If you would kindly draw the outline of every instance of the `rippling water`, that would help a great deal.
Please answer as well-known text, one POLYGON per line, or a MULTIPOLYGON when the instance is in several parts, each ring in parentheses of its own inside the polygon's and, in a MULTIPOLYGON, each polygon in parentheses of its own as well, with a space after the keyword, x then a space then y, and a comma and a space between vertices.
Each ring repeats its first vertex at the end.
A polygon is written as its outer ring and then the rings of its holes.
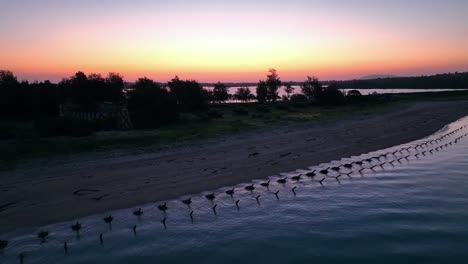
MULTIPOLYGON (((179 201, 168 201, 169 210, 165 216, 154 204, 142 206, 143 215, 139 218, 132 214, 133 209, 121 210, 80 219, 83 227, 78 237, 70 228, 70 222, 13 232, 0 237, 9 240, 9 245, 0 257, 0 263, 19 263, 18 254, 24 253, 24 263, 240 263, 308 263, 312 261, 335 262, 343 256, 356 257, 360 262, 367 261, 374 263, 394 263, 397 256, 405 256, 400 261, 448 262, 461 263, 467 260, 468 248, 468 137, 455 139, 468 133, 468 118, 464 118, 448 126, 431 137, 392 148, 272 177, 272 182, 268 190, 255 182, 256 189, 251 192, 244 189, 247 183, 237 186, 233 198, 223 192, 231 188, 215 190, 216 198, 212 203, 204 197, 205 193, 192 198, 193 203, 190 208, 179 201), (293 181, 291 177, 337 165, 365 159, 439 138, 453 132, 453 134, 430 144, 400 152, 373 160, 371 164, 364 164, 365 169, 374 166, 374 171, 366 169, 359 173, 361 166, 355 165, 351 174, 335 178, 339 173, 330 170, 328 175, 318 174, 312 178, 303 175, 299 181, 293 181), (40 243, 37 234, 40 230, 49 230, 51 234, 46 243, 40 243), (110 214, 115 218, 111 228, 101 219, 110 214), (276 179, 289 177, 287 184, 279 184, 276 179), (68 241, 69 254, 64 253, 63 244, 68 241), (103 245, 99 240, 99 233, 103 233, 103 245), (217 204, 216 216, 211 208, 217 204), (161 221, 166 216, 166 229, 161 221), (193 223, 188 215, 193 211, 193 223), (324 176, 323 187, 319 182, 324 176), (238 209, 234 203, 240 200, 238 209), (131 229, 136 224, 136 233, 131 229), (259 203, 255 198, 260 194, 259 203), (277 190, 279 199, 274 195, 277 190), (410 257, 425 257, 414 259, 410 257)), ((352 171, 341 167, 343 174, 352 171)))

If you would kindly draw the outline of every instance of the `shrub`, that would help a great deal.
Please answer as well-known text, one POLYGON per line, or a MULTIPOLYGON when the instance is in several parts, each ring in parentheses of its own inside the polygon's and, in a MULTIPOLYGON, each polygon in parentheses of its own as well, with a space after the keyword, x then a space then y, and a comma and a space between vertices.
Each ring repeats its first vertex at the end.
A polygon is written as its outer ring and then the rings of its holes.
POLYGON ((348 92, 346 97, 347 99, 350 103, 357 103, 361 101, 362 94, 357 90, 351 90, 349 91, 348 92))
POLYGON ((294 94, 290 97, 290 101, 293 103, 305 103, 309 100, 308 99, 304 94, 294 94))
POLYGON ((320 104, 329 105, 340 105, 345 103, 345 97, 343 93, 339 90, 337 84, 333 83, 328 86, 328 87, 323 89, 320 93, 318 93, 316 98, 317 100, 320 104))
POLYGON ((358 90, 351 90, 347 92, 347 96, 350 97, 358 97, 362 96, 361 92, 358 90))

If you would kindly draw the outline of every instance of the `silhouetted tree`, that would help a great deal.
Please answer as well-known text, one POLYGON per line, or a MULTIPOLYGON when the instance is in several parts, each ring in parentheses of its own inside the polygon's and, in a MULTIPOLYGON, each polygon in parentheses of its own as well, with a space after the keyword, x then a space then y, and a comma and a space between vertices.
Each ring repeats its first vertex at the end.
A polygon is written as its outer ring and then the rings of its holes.
POLYGON ((18 106, 16 105, 18 102, 20 94, 20 84, 18 81, 16 75, 15 77, 11 71, 4 70, 0 70, 0 94, 1 92, 0 101, 0 115, 9 118, 13 118, 18 116, 16 112, 18 106))
POLYGON ((206 109, 208 100, 208 95, 203 88, 199 83, 193 80, 180 80, 178 76, 177 76, 168 83, 170 92, 175 98, 180 110, 185 112, 198 111, 206 109))
POLYGON ((76 74, 68 79, 63 79, 59 84, 60 89, 63 90, 63 97, 78 105, 85 110, 94 111, 97 107, 97 106, 103 102, 108 102, 119 103, 124 99, 123 90, 124 85, 122 77, 116 73, 110 73, 107 78, 103 78, 100 74, 92 73, 87 76, 82 72, 77 72, 76 74))
POLYGON ((204 89, 204 95, 207 99, 207 101, 211 103, 216 102, 215 97, 214 99, 214 94, 212 90, 208 90, 204 89))
POLYGON ((136 128, 153 128, 158 127, 163 124, 177 120, 178 116, 177 106, 175 98, 166 90, 161 88, 159 85, 152 80, 145 77, 137 80, 134 86, 134 89, 128 92, 128 107, 131 117, 133 123, 136 128))
POLYGON ((268 89, 267 85, 265 81, 259 81, 258 85, 257 83, 256 94, 257 94, 256 97, 259 103, 264 103, 267 101, 268 95, 268 89))
POLYGON ((318 79, 319 78, 308 76, 306 81, 302 84, 301 89, 302 93, 307 97, 309 101, 312 101, 316 99, 319 95, 322 92, 323 88, 321 84, 318 79))
POLYGON ((106 94, 107 87, 105 79, 100 74, 94 73, 92 73, 88 75, 87 90, 90 90, 89 99, 92 104, 95 105, 102 102, 107 101, 106 94))
POLYGON ((247 102, 246 101, 254 100, 255 98, 255 97, 251 92, 251 90, 247 87, 240 87, 240 89, 239 87, 234 95, 233 94, 234 99, 241 101, 247 102))
POLYGON ((106 84, 106 99, 112 102, 118 102, 124 100, 124 94, 123 92, 125 84, 124 83, 123 77, 118 73, 110 72, 112 73, 109 73, 105 80, 106 84))
POLYGON ((1 91, 4 91, 16 88, 19 83, 16 76, 10 71, 6 70, 0 70, 0 89, 5 89, 1 91))
POLYGON ((65 97, 71 100, 72 102, 85 108, 91 108, 94 110, 96 106, 94 101, 92 98, 93 91, 90 88, 88 84, 88 79, 86 75, 82 72, 78 72, 74 74, 76 75, 70 77, 70 79, 64 79, 59 83, 59 87, 65 91, 65 97))
POLYGON ((267 93, 267 100, 271 101, 275 101, 279 98, 278 93, 278 89, 279 89, 281 85, 281 81, 275 69, 271 68, 268 72, 267 77, 266 84, 268 92, 267 93))
POLYGON ((230 95, 228 91, 228 88, 223 84, 219 82, 218 83, 214 85, 213 92, 213 101, 218 102, 223 102, 227 101, 230 97, 230 95))
POLYGON ((29 103, 32 110, 31 117, 57 117, 59 114, 60 94, 57 85, 51 83, 51 82, 47 80, 43 82, 37 82, 30 84, 28 88, 31 98, 29 103))
POLYGON ((0 115, 2 118, 15 119, 31 119, 44 116, 58 116, 58 93, 56 85, 50 83, 50 81, 30 83, 26 81, 18 82, 17 78, 11 71, 0 71, 0 115))
POLYGON ((284 83, 284 91, 286 94, 286 99, 289 100, 291 96, 291 95, 294 91, 296 89, 292 86, 291 82, 287 83, 284 83))

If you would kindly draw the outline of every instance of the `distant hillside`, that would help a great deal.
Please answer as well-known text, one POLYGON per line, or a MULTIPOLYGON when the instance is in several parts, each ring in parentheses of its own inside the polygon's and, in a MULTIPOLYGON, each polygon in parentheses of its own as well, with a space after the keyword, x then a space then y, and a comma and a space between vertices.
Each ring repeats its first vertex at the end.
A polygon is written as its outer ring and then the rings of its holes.
POLYGON ((455 73, 439 74, 430 76, 410 77, 399 77, 385 78, 365 79, 342 81, 337 81, 338 85, 343 88, 356 89, 370 89, 374 88, 389 89, 398 88, 405 89, 435 89, 439 88, 464 89, 462 88, 468 89, 468 72, 463 73, 455 73))
POLYGON ((394 78, 399 76, 391 75, 367 75, 369 76, 364 76, 359 79, 362 80, 368 80, 375 79, 390 78, 394 78))
MULTIPOLYGON (((445 88, 452 89, 468 89, 468 72, 462 73, 454 73, 440 74, 428 76, 410 77, 400 77, 393 75, 384 74, 363 76, 359 79, 340 81, 321 81, 323 85, 328 85, 333 82, 338 83, 342 88, 357 89, 371 89, 375 88, 390 89, 400 88, 403 89, 441 89, 445 88)), ((258 84, 255 82, 227 82, 223 83, 228 87, 254 87, 258 84)), ((298 87, 304 83, 300 81, 292 81, 291 84, 298 87)), ((214 86, 215 83, 200 83, 205 87, 214 86)), ((129 82, 125 83, 126 88, 132 87, 135 83, 129 82)), ((166 83, 159 83, 161 85, 165 87, 166 83)))

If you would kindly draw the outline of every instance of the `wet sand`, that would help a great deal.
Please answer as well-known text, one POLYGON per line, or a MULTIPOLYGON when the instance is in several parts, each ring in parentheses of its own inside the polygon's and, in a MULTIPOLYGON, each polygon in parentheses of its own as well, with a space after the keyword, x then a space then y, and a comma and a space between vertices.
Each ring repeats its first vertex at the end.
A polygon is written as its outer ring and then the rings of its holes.
POLYGON ((50 161, 45 160, 29 163, 25 168, 0 172, 0 234, 24 227, 38 226, 61 221, 74 220, 87 215, 106 212, 115 209, 126 208, 228 186, 285 172, 405 143, 430 135, 451 122, 468 115, 468 101, 451 101, 449 102, 421 102, 408 104, 378 114, 350 116, 331 121, 280 127, 272 129, 227 136, 201 142, 181 144, 173 148, 155 151, 151 153, 113 153, 82 155, 50 161))

